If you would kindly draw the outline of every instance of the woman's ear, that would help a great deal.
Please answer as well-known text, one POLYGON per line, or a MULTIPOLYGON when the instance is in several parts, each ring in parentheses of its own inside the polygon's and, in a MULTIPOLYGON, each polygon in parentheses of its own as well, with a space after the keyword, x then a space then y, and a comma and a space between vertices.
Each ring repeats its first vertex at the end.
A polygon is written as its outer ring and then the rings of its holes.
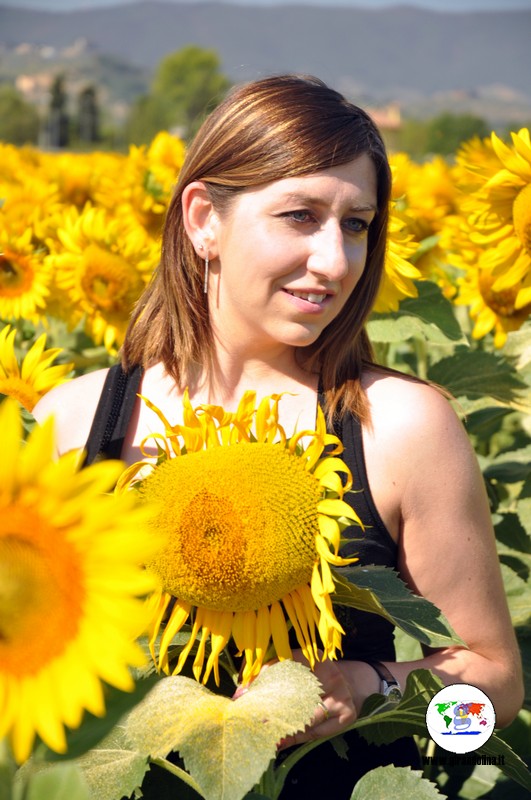
POLYGON ((194 181, 187 185, 183 190, 181 198, 184 227, 198 255, 204 259, 206 250, 210 259, 217 257, 217 246, 214 221, 217 217, 205 184, 201 181, 194 181))

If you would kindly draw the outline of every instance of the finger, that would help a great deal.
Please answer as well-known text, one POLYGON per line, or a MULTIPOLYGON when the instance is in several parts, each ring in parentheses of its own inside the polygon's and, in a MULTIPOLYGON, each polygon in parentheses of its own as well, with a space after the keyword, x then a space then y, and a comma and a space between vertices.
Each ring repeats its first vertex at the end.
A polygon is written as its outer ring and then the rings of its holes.
POLYGON ((317 725, 329 719, 331 715, 329 710, 324 701, 320 700, 318 703, 318 708, 317 712, 314 717, 313 725, 317 725), (318 719, 319 715, 321 718, 320 720, 318 719))
POLYGON ((330 712, 324 701, 319 700, 314 715, 310 724, 306 727, 304 731, 282 739, 278 744, 278 750, 287 748, 303 742, 318 738, 327 735, 327 730, 323 731, 324 724, 330 720, 331 716, 330 712))

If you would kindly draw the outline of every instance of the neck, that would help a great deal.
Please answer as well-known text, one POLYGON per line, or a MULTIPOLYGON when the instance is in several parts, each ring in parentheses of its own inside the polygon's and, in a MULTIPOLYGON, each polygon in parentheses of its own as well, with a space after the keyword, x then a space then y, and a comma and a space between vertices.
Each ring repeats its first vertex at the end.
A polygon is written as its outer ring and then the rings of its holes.
POLYGON ((220 404, 229 409, 237 405, 243 393, 248 390, 256 391, 258 398, 275 393, 286 392, 297 394, 306 391, 316 391, 318 376, 302 368, 297 361, 295 348, 278 347, 275 352, 261 353, 251 353, 244 342, 240 350, 232 348, 230 351, 218 344, 211 369, 202 372, 189 381, 191 394, 202 402, 209 402, 220 404))

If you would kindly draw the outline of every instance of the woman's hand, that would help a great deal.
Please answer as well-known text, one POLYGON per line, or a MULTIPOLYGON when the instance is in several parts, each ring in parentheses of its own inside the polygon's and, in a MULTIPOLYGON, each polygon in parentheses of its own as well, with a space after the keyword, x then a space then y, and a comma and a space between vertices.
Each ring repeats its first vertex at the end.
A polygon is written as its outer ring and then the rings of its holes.
MULTIPOLYGON (((312 721, 304 730, 283 740, 279 745, 279 750, 323 737, 333 736, 341 733, 356 720, 360 709, 366 697, 379 690, 380 681, 374 670, 364 662, 326 660, 315 665, 314 673, 322 685, 323 691, 312 721)), ((308 663, 300 650, 294 650, 292 659, 307 665, 308 663)))

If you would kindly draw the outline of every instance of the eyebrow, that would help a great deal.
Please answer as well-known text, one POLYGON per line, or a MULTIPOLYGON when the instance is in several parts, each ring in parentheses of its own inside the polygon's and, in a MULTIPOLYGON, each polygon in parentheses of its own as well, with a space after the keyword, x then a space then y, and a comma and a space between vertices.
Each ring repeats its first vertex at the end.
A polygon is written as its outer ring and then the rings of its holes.
MULTIPOLYGON (((287 193, 284 198, 285 202, 291 202, 304 205, 317 205, 322 206, 327 204, 319 197, 314 197, 310 195, 295 193, 287 193)), ((359 204, 352 205, 348 207, 349 212, 377 212, 377 205, 370 203, 361 203, 359 204)))

